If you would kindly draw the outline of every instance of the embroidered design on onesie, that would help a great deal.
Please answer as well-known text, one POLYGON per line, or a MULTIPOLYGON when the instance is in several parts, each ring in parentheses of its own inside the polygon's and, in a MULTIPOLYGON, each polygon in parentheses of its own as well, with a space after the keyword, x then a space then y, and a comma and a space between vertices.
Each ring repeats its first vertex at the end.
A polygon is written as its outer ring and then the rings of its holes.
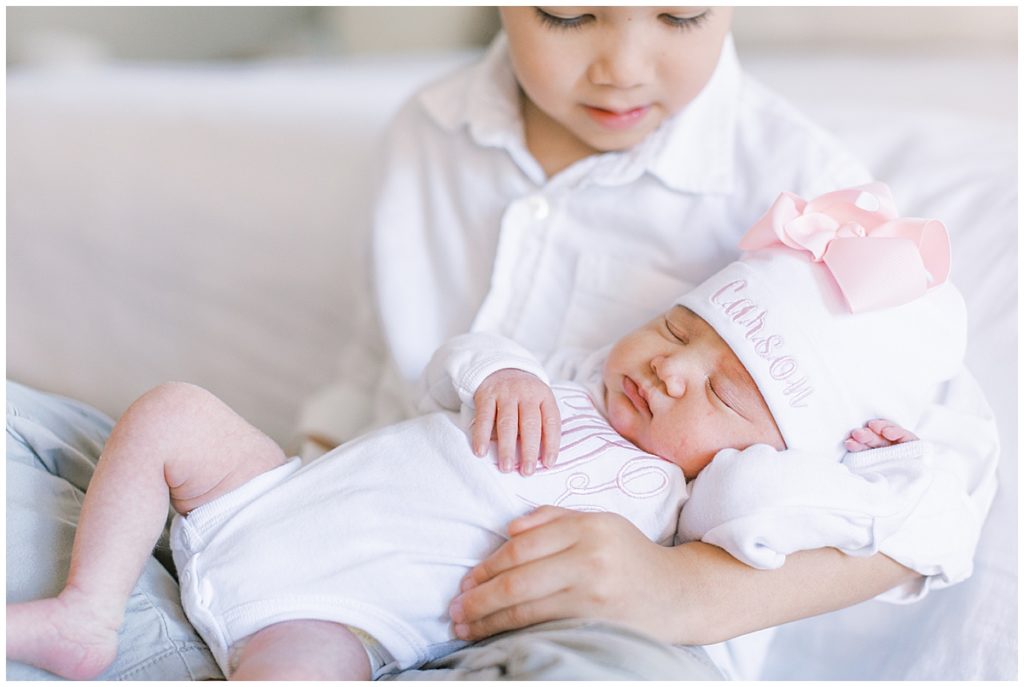
POLYGON ((643 451, 617 433, 595 406, 593 401, 583 388, 575 386, 552 385, 561 412, 562 432, 558 460, 552 468, 540 467, 534 475, 518 478, 515 489, 516 496, 530 507, 548 504, 585 512, 623 512, 629 500, 644 500, 660 496, 670 488, 673 479, 680 479, 678 468, 663 459, 643 451))

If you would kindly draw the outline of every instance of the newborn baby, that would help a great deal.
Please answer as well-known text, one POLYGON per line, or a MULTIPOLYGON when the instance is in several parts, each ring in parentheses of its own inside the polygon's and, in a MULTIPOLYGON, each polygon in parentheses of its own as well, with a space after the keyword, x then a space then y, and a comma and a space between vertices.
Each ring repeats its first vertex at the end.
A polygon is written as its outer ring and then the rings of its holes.
POLYGON ((507 522, 541 505, 618 513, 659 544, 704 537, 749 563, 771 568, 796 549, 831 545, 856 554, 878 550, 878 523, 847 518, 852 502, 865 503, 894 529, 927 485, 919 450, 853 469, 841 465, 846 449, 861 448, 849 430, 883 416, 897 424, 873 425, 878 444, 918 445, 910 431, 939 383, 955 375, 964 353, 965 321, 962 299, 948 282, 948 246, 944 226, 934 221, 898 219, 887 207, 888 189, 873 185, 829 194, 808 203, 785 193, 743 241, 749 253, 679 299, 662 315, 605 349, 579 359, 563 356, 550 371, 514 343, 493 335, 470 334, 445 344, 427 372, 427 403, 441 410, 363 436, 310 463, 288 458, 274 443, 201 388, 177 383, 162 385, 139 398, 122 416, 107 443, 83 505, 67 586, 57 598, 8 606, 8 656, 77 680, 99 674, 114 657, 124 604, 163 525, 168 500, 177 513, 171 536, 184 608, 227 676, 236 679, 366 679, 415 666, 460 647, 446 612, 464 574, 504 542, 507 522), (687 482, 711 463, 761 463, 784 453, 801 455, 816 481, 805 485, 783 469, 765 480, 761 506, 769 509, 776 493, 801 520, 792 527, 714 506, 679 524, 687 482), (523 412, 510 426, 501 408, 517 398, 535 399, 537 413, 523 412), (898 470, 896 485, 863 476, 873 470, 898 470), (526 456, 547 455, 535 473, 526 456), (517 452, 527 474, 510 471, 517 452), (498 441, 486 447, 493 424, 498 441))

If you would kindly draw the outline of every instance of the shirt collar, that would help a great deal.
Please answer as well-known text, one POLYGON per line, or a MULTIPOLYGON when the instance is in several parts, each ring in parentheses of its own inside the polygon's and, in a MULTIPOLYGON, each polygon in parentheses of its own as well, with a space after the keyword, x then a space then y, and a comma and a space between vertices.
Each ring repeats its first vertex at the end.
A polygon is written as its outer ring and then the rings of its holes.
POLYGON ((646 157, 648 170, 670 188, 682 192, 709 193, 729 193, 733 186, 734 151, 742 73, 731 35, 726 37, 718 64, 708 83, 693 101, 638 146, 635 152, 646 157))
POLYGON ((466 125, 472 138, 481 145, 505 147, 512 141, 523 141, 523 127, 520 112, 518 87, 507 51, 507 40, 502 30, 495 38, 481 59, 467 71, 461 72, 424 91, 419 98, 427 111, 442 128, 452 131, 466 125))
MULTIPOLYGON (((728 193, 733 187, 733 153, 739 92, 742 73, 730 34, 725 39, 718 64, 707 85, 695 99, 633 149, 593 156, 584 165, 595 183, 611 185, 625 183, 647 172, 675 191, 699 193, 728 193)), ((481 60, 468 70, 426 89, 419 98, 427 111, 440 126, 451 132, 464 126, 474 141, 483 146, 505 148, 528 176, 543 179, 543 172, 526 148, 520 107, 519 90, 511 65, 504 32, 499 32, 481 60)))

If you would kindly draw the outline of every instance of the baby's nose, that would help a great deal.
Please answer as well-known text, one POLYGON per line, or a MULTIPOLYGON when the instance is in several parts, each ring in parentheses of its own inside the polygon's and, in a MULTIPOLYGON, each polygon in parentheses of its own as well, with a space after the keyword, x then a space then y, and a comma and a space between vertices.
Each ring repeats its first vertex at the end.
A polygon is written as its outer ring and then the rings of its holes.
POLYGON ((674 358, 669 356, 660 355, 652 358, 651 363, 652 370, 658 378, 664 385, 666 393, 673 398, 679 398, 686 392, 686 385, 682 367, 674 358))

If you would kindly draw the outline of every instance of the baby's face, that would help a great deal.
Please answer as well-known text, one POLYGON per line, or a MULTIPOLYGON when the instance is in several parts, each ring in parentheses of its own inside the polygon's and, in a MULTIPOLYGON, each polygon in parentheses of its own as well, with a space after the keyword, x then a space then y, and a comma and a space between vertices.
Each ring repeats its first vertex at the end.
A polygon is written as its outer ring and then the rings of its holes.
POLYGON ((525 116, 537 118, 550 135, 564 139, 563 146, 582 143, 590 152, 620 150, 637 145, 664 120, 689 104, 706 85, 716 67, 731 20, 731 7, 595 7, 502 7, 502 22, 508 38, 510 54, 519 84, 528 98, 525 116))
POLYGON ((753 379, 725 341, 701 318, 683 306, 676 307, 618 341, 612 349, 604 369, 605 398, 611 425, 621 434, 642 449, 679 465, 688 479, 694 478, 722 448, 744 448, 757 443, 767 444, 781 450, 785 444, 773 418, 753 379))

